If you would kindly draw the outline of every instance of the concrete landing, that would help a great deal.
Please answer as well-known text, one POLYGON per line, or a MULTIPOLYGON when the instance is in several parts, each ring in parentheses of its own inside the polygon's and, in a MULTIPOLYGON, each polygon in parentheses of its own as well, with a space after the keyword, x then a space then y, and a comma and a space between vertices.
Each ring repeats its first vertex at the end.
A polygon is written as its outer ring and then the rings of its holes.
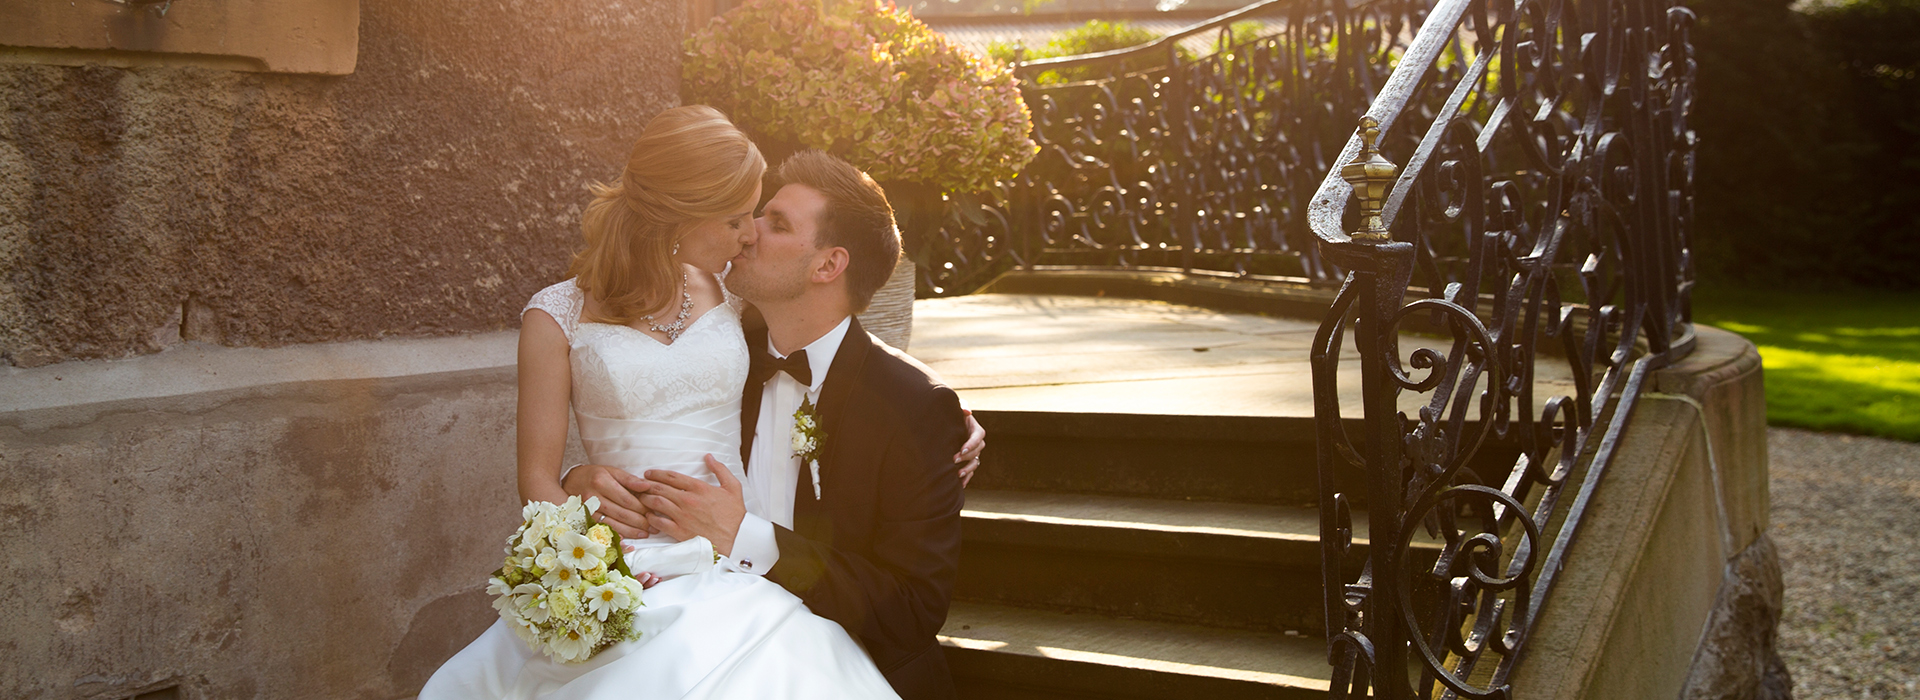
MULTIPOLYGON (((1309 351, 1319 320, 1270 317, 1143 300, 1051 295, 980 294, 916 302, 911 354, 941 373, 974 409, 985 410, 1289 417, 1311 417, 1313 408, 1309 351)), ((1350 335, 1343 349, 1340 378, 1343 417, 1361 417, 1359 360, 1350 335)), ((1569 368, 1543 355, 1535 382, 1536 401, 1574 392, 1569 368)), ((1402 362, 1418 346, 1445 350, 1452 339, 1401 335, 1402 362)), ((1401 409, 1413 416, 1432 395, 1402 393, 1401 409)), ((1416 378, 1425 376, 1425 370, 1410 370, 1416 378)))

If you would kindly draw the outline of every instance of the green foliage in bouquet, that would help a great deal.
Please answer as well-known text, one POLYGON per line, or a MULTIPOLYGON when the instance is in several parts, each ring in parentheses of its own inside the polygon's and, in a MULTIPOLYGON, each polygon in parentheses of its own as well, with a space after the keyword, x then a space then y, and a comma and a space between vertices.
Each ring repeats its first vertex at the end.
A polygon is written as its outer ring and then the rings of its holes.
POLYGON ((1039 150, 1030 137, 1031 117, 1006 66, 979 58, 935 32, 903 10, 876 0, 838 0, 827 10, 816 0, 748 0, 687 40, 682 86, 684 102, 715 106, 756 137, 831 152, 866 170, 876 180, 924 182, 947 191, 983 191, 997 180, 1010 180, 1039 150))

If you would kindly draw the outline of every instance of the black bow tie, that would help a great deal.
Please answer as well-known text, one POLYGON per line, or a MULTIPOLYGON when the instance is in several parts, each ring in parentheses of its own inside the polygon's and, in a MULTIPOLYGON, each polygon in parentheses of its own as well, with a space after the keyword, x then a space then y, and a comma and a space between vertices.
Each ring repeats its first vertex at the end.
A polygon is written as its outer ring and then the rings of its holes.
POLYGON ((754 385, 762 385, 780 371, 784 371, 805 387, 811 387, 812 379, 811 367, 804 349, 799 350, 783 360, 776 358, 763 349, 751 355, 749 381, 754 385))

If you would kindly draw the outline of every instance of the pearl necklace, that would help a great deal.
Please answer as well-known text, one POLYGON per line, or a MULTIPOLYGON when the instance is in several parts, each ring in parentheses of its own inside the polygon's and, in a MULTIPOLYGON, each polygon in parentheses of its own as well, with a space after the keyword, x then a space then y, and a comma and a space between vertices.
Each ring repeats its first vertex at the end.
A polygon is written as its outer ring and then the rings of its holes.
POLYGON ((643 317, 648 323, 649 329, 655 332, 662 333, 668 337, 670 342, 675 341, 684 333, 693 307, 687 273, 683 269, 682 292, 683 301, 676 320, 670 324, 660 325, 653 323, 654 315, 647 315, 643 317))

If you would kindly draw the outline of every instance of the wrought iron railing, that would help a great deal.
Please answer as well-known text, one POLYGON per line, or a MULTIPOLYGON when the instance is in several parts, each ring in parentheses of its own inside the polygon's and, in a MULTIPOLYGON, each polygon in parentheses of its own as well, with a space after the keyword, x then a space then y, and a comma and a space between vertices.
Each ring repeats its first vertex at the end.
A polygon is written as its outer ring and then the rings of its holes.
POLYGON ((1130 268, 1157 267, 1338 284, 1342 273, 1325 262, 1306 220, 1310 199, 1350 133, 1352 118, 1370 104, 1433 0, 1265 0, 1138 47, 1097 54, 1016 63, 1040 152, 1016 179, 987 194, 957 196, 949 222, 919 250, 922 294, 964 293, 1009 267, 1049 264, 1130 268), (1195 56, 1183 47, 1210 35, 1219 50, 1195 56), (1265 28, 1252 38, 1234 32, 1235 22, 1259 20, 1265 28))
POLYGON ((1688 34, 1693 15, 1673 0, 1268 0, 1136 49, 1019 64, 1041 152, 1024 173, 982 202, 962 197, 949 224, 922 247, 922 291, 962 293, 1008 265, 1158 267, 1339 286, 1311 353, 1319 456, 1326 628, 1335 697, 1511 697, 1511 678, 1650 373, 1691 350, 1689 241, 1694 143, 1686 123, 1694 71, 1688 34), (1257 16, 1279 29, 1200 58, 1182 57, 1179 43, 1257 16), (1359 360, 1363 434, 1350 435, 1340 413, 1338 366, 1349 334, 1359 360), (1475 474, 1475 454, 1494 441, 1519 451, 1514 463, 1475 474), (1441 331, 1444 349, 1401 350, 1402 325, 1441 331), (1563 363, 1572 378, 1570 391, 1535 380, 1548 363, 1563 363), (1371 546, 1354 547, 1352 519, 1364 498, 1371 546), (1412 541, 1423 530, 1440 551, 1415 556, 1412 541))
POLYGON ((1671 0, 1439 0, 1311 200, 1308 217, 1325 265, 1346 270, 1343 285, 1316 338, 1312 355, 1319 451, 1325 604, 1334 697, 1511 697, 1510 680, 1650 373, 1691 349, 1689 228, 1694 142, 1686 122, 1694 71, 1688 35, 1693 15, 1671 0), (1360 358, 1364 435, 1349 435, 1341 419, 1337 367, 1348 334, 1360 358), (1475 474, 1465 466, 1483 443, 1498 439, 1518 445, 1520 456, 1506 473, 1475 474), (1399 333, 1410 318, 1447 331, 1446 349, 1402 352, 1399 333), (1534 372, 1549 362, 1565 363, 1573 378, 1573 390, 1544 398, 1534 372), (1363 557, 1353 545, 1349 490, 1366 498, 1370 545, 1363 557), (1441 545, 1439 557, 1413 556, 1409 543, 1422 530, 1441 545), (1400 411, 1408 393, 1426 397, 1413 417, 1400 411))

